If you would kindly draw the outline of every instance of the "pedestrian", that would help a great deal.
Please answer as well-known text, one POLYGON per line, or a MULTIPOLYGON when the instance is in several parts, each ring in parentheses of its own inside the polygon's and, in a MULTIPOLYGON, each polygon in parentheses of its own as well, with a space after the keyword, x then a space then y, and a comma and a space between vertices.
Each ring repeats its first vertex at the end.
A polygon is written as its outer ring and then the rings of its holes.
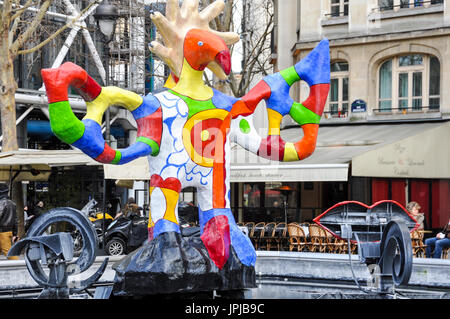
POLYGON ((431 258, 432 251, 434 248, 433 258, 440 258, 442 253, 443 249, 448 248, 450 247, 450 218, 447 224, 442 231, 437 234, 435 238, 429 238, 425 240, 425 245, 427 245, 425 253, 427 258, 431 258))
MULTIPOLYGON (((8 198, 9 187, 4 183, 0 183, 0 254, 4 254, 6 256, 11 248, 12 243, 15 243, 19 238, 17 237, 18 215, 17 217, 16 205, 13 201, 8 198)), ((16 256, 12 256, 7 259, 13 260, 17 260, 20 258, 16 256)))
POLYGON ((23 209, 24 211, 24 216, 25 234, 30 226, 34 216, 32 215, 31 210, 28 206, 29 205, 25 205, 23 209))
POLYGON ((39 201, 32 207, 31 208, 27 206, 27 214, 28 216, 26 220, 25 227, 25 231, 27 232, 32 223, 40 216, 44 213, 44 202, 41 200, 39 201))
POLYGON ((416 202, 412 201, 413 202, 408 203, 406 207, 406 208, 408 211, 413 217, 417 222, 419 225, 418 229, 424 229, 424 223, 425 217, 423 213, 420 213, 421 206, 416 202))
POLYGON ((45 206, 43 201, 41 199, 36 205, 34 212, 35 216, 35 218, 39 217, 40 216, 44 213, 44 206, 45 206))

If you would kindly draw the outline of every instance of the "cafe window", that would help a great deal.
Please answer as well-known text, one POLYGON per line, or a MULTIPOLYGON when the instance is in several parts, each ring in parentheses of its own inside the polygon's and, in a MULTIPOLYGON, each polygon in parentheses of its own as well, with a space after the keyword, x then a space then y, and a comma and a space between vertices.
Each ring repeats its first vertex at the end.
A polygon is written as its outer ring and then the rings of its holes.
POLYGON ((245 183, 244 186, 243 211, 244 215, 243 218, 246 221, 261 222, 277 222, 294 221, 298 220, 298 193, 297 191, 298 187, 297 183, 268 182, 262 183, 245 183), (286 203, 288 207, 284 207, 286 203))
POLYGON ((244 207, 252 208, 256 208, 261 207, 261 190, 264 191, 264 190, 259 183, 254 183, 250 184, 244 184, 244 207))
POLYGON ((331 73, 330 80, 330 92, 328 100, 328 109, 329 111, 325 113, 328 114, 332 117, 337 117, 346 116, 348 112, 349 102, 349 64, 345 61, 337 61, 332 63, 331 64, 330 69, 331 73))
POLYGON ((423 108, 436 109, 440 109, 440 62, 436 57, 428 55, 414 54, 408 54, 395 57, 382 63, 379 70, 378 83, 378 111, 387 112, 397 109, 401 111, 410 110, 422 110, 423 108))

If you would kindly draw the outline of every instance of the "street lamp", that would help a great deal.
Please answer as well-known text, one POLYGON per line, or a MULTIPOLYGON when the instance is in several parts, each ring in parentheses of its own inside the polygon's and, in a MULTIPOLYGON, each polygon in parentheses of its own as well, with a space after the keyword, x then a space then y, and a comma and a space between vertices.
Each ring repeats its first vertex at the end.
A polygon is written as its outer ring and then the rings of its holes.
MULTIPOLYGON (((104 0, 104 2, 99 5, 93 15, 101 32, 105 37, 105 78, 105 86, 109 86, 109 60, 110 50, 109 46, 113 38, 116 26, 117 19, 119 15, 117 8, 115 5, 109 3, 108 0, 104 0)), ((110 112, 108 108, 105 113, 105 121, 106 123, 105 128, 106 142, 110 145, 110 112)))
MULTIPOLYGON (((109 3, 108 0, 104 0, 97 8, 93 16, 97 20, 97 25, 102 33, 105 37, 105 59, 104 63, 105 67, 105 86, 109 86, 109 66, 110 50, 109 46, 113 38, 116 26, 117 19, 119 16, 117 8, 115 5, 109 3)), ((107 187, 106 179, 104 179, 103 190, 103 221, 102 225, 103 235, 103 249, 106 249, 105 242, 105 235, 106 229, 105 230, 106 199, 106 185, 107 187)), ((105 113, 105 139, 107 144, 110 145, 110 112, 109 107, 105 113)))
POLYGON ((118 11, 116 6, 108 2, 108 0, 106 0, 98 6, 94 14, 94 17, 97 21, 98 26, 100 30, 107 40, 106 43, 108 43, 111 41, 114 34, 116 23, 118 16, 118 11))

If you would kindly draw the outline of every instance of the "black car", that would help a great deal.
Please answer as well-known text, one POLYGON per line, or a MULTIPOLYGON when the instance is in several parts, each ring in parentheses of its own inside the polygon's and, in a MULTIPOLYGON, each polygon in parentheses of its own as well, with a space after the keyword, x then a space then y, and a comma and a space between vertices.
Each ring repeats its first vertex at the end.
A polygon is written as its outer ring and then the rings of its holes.
MULTIPOLYGON (((119 255, 126 254, 140 247, 148 237, 148 217, 143 217, 132 215, 129 217, 124 217, 122 216, 112 222, 108 227, 105 234, 105 250, 108 255, 119 255)), ((195 226, 198 222, 198 208, 183 202, 179 202, 179 210, 178 210, 182 236, 187 237, 196 236, 200 236, 200 228, 195 226)))
POLYGON ((149 218, 132 215, 129 217, 124 217, 122 216, 112 222, 107 229, 105 236, 105 250, 108 255, 120 255, 125 254, 141 246, 144 241, 148 238, 148 232, 147 227, 149 218))

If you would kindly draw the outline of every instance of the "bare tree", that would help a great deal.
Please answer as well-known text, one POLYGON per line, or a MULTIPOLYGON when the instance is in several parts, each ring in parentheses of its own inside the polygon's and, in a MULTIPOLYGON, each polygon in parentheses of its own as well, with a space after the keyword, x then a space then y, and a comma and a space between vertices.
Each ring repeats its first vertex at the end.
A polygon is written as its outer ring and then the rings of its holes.
MULTIPOLYGON (((48 24, 43 23, 45 17, 50 8, 55 5, 53 0, 26 0, 21 2, 20 0, 0 0, 0 6, 1 10, 0 19, 0 111, 2 133, 3 138, 2 145, 2 152, 13 151, 18 150, 16 122, 16 111, 15 94, 18 87, 14 75, 14 61, 19 55, 26 54, 31 54, 38 51, 56 38, 65 30, 69 27, 93 5, 98 2, 92 2, 76 17, 70 20, 64 25, 58 29, 48 28, 48 24)), ((18 234, 21 238, 24 233, 23 193, 21 183, 13 182, 12 197, 16 203, 19 217, 18 234)))
MULTIPOLYGON (((231 74, 228 83, 230 89, 235 97, 241 97, 245 95, 252 84, 261 77, 268 75, 272 68, 270 63, 271 55, 271 43, 270 43, 274 19, 273 4, 271 0, 228 0, 226 3, 224 13, 212 21, 212 27, 217 30, 223 32, 234 31, 241 35, 241 45, 242 49, 236 49, 236 44, 233 50, 238 50, 241 52, 234 52, 242 56, 242 68, 240 74, 231 74)), ((213 2, 213 0, 205 0, 206 4, 213 2)))
POLYGON ((71 19, 62 27, 48 35, 41 41, 35 40, 41 38, 38 33, 45 31, 45 24, 42 23, 47 12, 53 4, 54 0, 26 0, 24 3, 19 0, 2 0, 0 3, 1 12, 0 19, 0 71, 0 104, 2 131, 3 139, 2 148, 2 152, 9 151, 13 151, 18 149, 16 125, 16 114, 15 93, 17 89, 17 85, 14 75, 14 61, 18 55, 36 52, 49 43, 69 27, 97 1, 93 1, 80 13, 78 17, 71 19), (34 44, 30 48, 30 43, 34 44))
MULTIPOLYGON (((221 90, 227 91, 238 98, 246 94, 251 86, 262 77, 270 73, 273 67, 270 63, 271 55, 271 35, 273 28, 273 0, 226 0, 223 12, 213 19, 210 24, 211 29, 224 33, 236 33, 241 35, 240 43, 231 46, 232 54, 242 57, 242 65, 238 66, 239 72, 231 74, 226 82, 220 81, 221 77, 212 71, 216 76, 212 84, 211 72, 209 79, 205 74, 208 85, 213 86, 221 90)), ((147 49, 148 43, 155 38, 158 42, 163 43, 157 30, 152 40, 150 36, 151 31, 150 24, 145 24, 145 28, 133 28, 133 25, 144 25, 136 22, 138 17, 133 17, 126 24, 133 22, 129 28, 134 34, 134 38, 141 42, 137 45, 145 52, 142 56, 148 62, 151 58, 160 59, 157 55, 152 55, 147 49)), ((137 62, 138 74, 146 74, 163 83, 166 75, 156 69, 149 73, 141 68, 146 64, 137 62)), ((142 15, 146 5, 138 0, 132 0, 132 7, 137 11, 137 15, 142 15)), ((216 0, 199 0, 200 11, 213 4, 216 0)), ((127 41, 127 37, 118 28, 116 32, 117 43, 127 41)), ((120 5, 125 11, 126 2, 120 5)), ((157 10, 158 4, 150 10, 157 10)), ((146 22, 151 24, 151 20, 147 18, 146 22)), ((122 0, 116 0, 119 4, 122 0)))

